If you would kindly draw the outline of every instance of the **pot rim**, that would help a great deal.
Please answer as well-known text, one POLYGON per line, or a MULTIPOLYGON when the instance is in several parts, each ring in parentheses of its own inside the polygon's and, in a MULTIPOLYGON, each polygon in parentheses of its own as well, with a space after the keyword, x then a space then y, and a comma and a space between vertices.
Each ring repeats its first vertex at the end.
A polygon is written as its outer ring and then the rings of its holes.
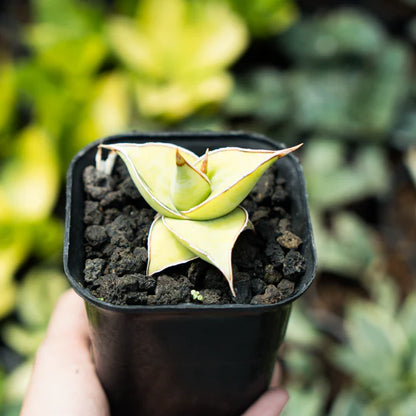
MULTIPOLYGON (((152 141, 152 140, 167 141, 173 137, 184 139, 196 137, 203 139, 218 138, 222 137, 238 139, 239 138, 252 139, 269 147, 279 148, 281 144, 273 141, 261 134, 237 130, 239 131, 213 132, 209 131, 183 132, 174 131, 164 132, 143 132, 133 131, 125 133, 112 135, 92 142, 79 151, 73 158, 67 170, 65 228, 63 258, 64 271, 73 289, 80 296, 87 302, 104 309, 115 312, 130 313, 176 312, 183 313, 187 311, 209 313, 230 311, 232 312, 258 313, 275 310, 291 303, 303 294, 310 286, 314 279, 317 265, 316 250, 313 235, 309 209, 306 209, 306 226, 310 234, 310 246, 312 257, 310 275, 307 281, 292 295, 276 303, 265 305, 231 304, 210 305, 187 303, 183 303, 175 305, 116 305, 101 300, 95 297, 73 277, 68 263, 70 242, 69 226, 71 222, 72 191, 73 179, 72 171, 75 164, 94 148, 103 143, 119 142, 123 139, 137 138, 141 140, 152 141)), ((302 168, 297 157, 291 153, 285 157, 293 160, 297 175, 299 179, 299 185, 305 189, 305 182, 302 168)))

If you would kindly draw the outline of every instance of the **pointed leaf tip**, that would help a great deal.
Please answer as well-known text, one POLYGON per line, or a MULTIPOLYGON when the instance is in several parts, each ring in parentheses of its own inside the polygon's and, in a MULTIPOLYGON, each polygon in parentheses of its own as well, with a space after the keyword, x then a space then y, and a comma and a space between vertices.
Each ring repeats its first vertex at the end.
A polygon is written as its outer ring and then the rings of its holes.
POLYGON ((165 225, 185 247, 202 259, 212 264, 222 272, 226 279, 230 287, 231 293, 235 296, 233 284, 232 259, 232 251, 235 243, 239 235, 246 229, 248 222, 248 213, 244 208, 238 207, 225 216, 216 219, 205 221, 182 220, 163 217, 162 220, 165 225))
POLYGON ((301 147, 302 147, 304 143, 301 143, 292 147, 283 149, 276 152, 277 156, 278 154, 278 159, 279 159, 295 151, 301 147))
MULTIPOLYGON (((277 160, 298 149, 301 145, 290 148, 278 150, 267 150, 236 148, 223 148, 208 152, 209 163, 207 171, 207 175, 211 183, 212 191, 207 199, 203 201, 198 205, 192 207, 187 210, 181 212, 187 217, 196 220, 206 220, 223 216, 230 212, 238 206, 250 192, 265 171, 277 160)), ((204 157, 200 157, 195 166, 200 168, 204 161, 204 157)))
POLYGON ((176 164, 179 168, 180 167, 184 165, 185 165, 186 161, 180 153, 178 148, 177 150, 176 148, 176 164))
POLYGON ((209 148, 207 148, 205 153, 202 159, 202 161, 200 167, 200 171, 204 174, 206 175, 207 174, 208 166, 208 160, 209 148))
POLYGON ((176 168, 173 180, 171 186, 171 192, 170 194, 173 205, 180 211, 185 211, 199 204, 207 198, 211 192, 211 187, 209 179, 199 170, 186 161, 186 160, 177 149, 176 154, 176 168))
POLYGON ((115 150, 125 163, 132 179, 140 193, 150 206, 158 212, 163 215, 176 218, 184 218, 185 216, 180 213, 173 203, 170 195, 172 183, 175 173, 176 165, 175 158, 176 152, 179 148, 182 157, 189 163, 194 163, 199 159, 196 155, 188 150, 169 143, 156 143, 151 142, 142 144, 134 143, 118 143, 107 145, 101 145, 101 147, 112 150, 115 150))

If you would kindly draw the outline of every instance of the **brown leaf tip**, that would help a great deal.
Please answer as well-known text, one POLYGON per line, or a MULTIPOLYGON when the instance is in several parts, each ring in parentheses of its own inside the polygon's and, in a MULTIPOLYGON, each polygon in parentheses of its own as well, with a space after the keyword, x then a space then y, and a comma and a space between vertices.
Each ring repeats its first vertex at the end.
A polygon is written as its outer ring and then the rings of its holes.
POLYGON ((176 149, 176 165, 180 167, 184 165, 185 165, 186 161, 182 155, 180 153, 178 149, 176 149))
POLYGON ((200 171, 204 174, 208 173, 207 172, 208 164, 208 160, 209 148, 207 148, 203 159, 201 164, 200 171))

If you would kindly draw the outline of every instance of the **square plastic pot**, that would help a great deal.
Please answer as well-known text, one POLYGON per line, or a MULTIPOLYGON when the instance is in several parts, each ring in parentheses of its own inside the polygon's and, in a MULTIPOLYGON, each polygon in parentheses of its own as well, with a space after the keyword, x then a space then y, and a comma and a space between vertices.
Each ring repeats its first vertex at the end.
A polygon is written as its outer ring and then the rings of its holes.
MULTIPOLYGON (((290 196, 293 231, 303 239, 302 252, 306 261, 306 271, 297 284, 293 295, 274 305, 205 305, 185 304, 169 306, 117 306, 103 302, 93 296, 83 286, 84 251, 83 238, 84 195, 82 177, 84 167, 94 163, 98 142, 88 146, 77 154, 70 165, 67 177, 67 195, 64 253, 64 269, 72 286, 85 302, 91 329, 92 350, 98 376, 109 399, 113 415, 168 416, 226 416, 239 415, 267 389, 279 348, 284 338, 292 302, 306 291, 315 276, 316 258, 302 169, 297 159, 291 154, 278 161, 279 175, 285 178, 290 196)), ((262 136, 237 132, 225 133, 133 133, 108 137, 98 143, 135 142, 170 142, 187 148, 198 154, 203 154, 207 147, 211 149, 229 146, 250 148, 277 149, 283 147, 262 136)))

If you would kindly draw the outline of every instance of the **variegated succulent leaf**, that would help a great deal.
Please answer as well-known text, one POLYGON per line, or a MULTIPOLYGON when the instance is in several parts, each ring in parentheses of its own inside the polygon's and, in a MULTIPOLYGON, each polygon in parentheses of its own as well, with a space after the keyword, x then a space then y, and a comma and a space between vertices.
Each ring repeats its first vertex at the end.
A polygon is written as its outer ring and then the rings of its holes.
POLYGON ((102 145, 100 146, 104 148, 116 151, 126 165, 130 175, 139 192, 150 206, 156 211, 162 215, 175 218, 186 218, 174 205, 171 198, 171 186, 176 170, 176 150, 180 149, 182 157, 190 163, 194 163, 198 160, 198 156, 186 149, 167 143, 146 143, 142 144, 122 143, 102 145))
MULTIPOLYGON (((222 148, 209 152, 208 157, 208 163, 207 176, 211 184, 211 192, 208 198, 198 205, 186 211, 181 211, 182 214, 191 219, 200 220, 205 220, 220 217, 230 212, 240 204, 246 197, 256 184, 265 171, 277 160, 299 148, 301 144, 293 147, 276 151, 268 150, 233 148, 222 148)), ((198 167, 205 163, 203 156, 196 162, 195 166, 198 167)))
POLYGON ((175 176, 171 183, 171 199, 175 207, 181 211, 188 210, 204 201, 211 194, 211 187, 210 182, 206 175, 189 163, 181 154, 178 149, 176 152, 176 165, 175 176))
POLYGON ((268 150, 233 148, 224 148, 206 152, 201 158, 186 149, 172 144, 162 143, 148 143, 142 144, 118 143, 101 147, 117 152, 125 163, 134 183, 143 197, 158 213, 149 233, 149 255, 147 273, 153 274, 173 265, 183 263, 198 257, 214 265, 224 274, 234 295, 231 261, 231 255, 234 244, 238 236, 249 224, 247 212, 239 205, 252 189, 265 171, 278 159, 296 150, 300 145, 276 151, 268 150))
POLYGON ((231 212, 222 217, 204 221, 186 220, 163 217, 162 222, 166 227, 177 239, 184 246, 191 252, 202 259, 212 264, 222 272, 226 279, 230 287, 231 292, 235 296, 233 284, 232 259, 232 252, 235 242, 240 234, 248 226, 248 215, 246 210, 241 207, 237 207, 231 212))
POLYGON ((185 263, 198 257, 195 253, 186 248, 163 223, 161 215, 157 215, 152 224, 149 232, 148 243, 148 255, 147 274, 152 275, 169 267, 185 263))

